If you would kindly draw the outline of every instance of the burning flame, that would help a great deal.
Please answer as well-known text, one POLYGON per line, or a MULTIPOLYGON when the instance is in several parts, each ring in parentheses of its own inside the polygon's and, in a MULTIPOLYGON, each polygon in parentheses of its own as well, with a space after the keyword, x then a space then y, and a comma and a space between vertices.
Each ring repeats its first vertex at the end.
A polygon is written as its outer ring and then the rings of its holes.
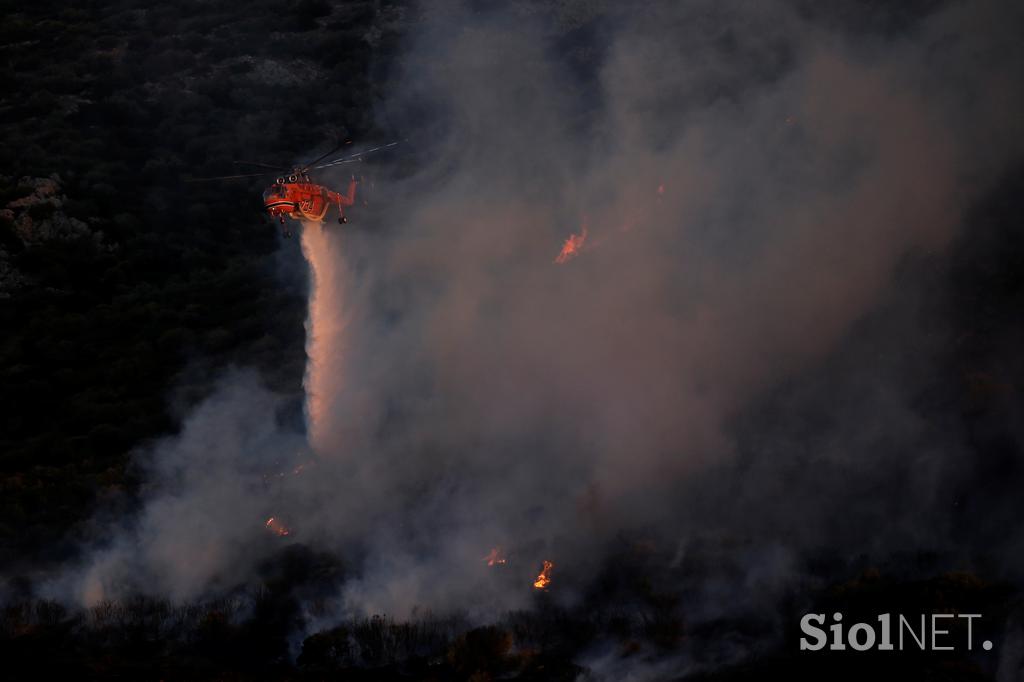
POLYGON ((498 547, 491 549, 487 556, 482 559, 486 561, 488 566, 502 565, 507 563, 507 559, 498 547))
POLYGON ((279 536, 287 536, 290 534, 290 530, 282 523, 275 518, 277 517, 271 517, 266 521, 265 528, 279 536))
POLYGON ((580 233, 570 235, 564 243, 560 252, 553 262, 557 264, 563 264, 578 255, 583 246, 588 234, 586 218, 584 218, 580 233))
POLYGON ((553 567, 553 562, 544 559, 542 569, 533 583, 533 587, 536 589, 547 589, 551 582, 550 574, 553 567))

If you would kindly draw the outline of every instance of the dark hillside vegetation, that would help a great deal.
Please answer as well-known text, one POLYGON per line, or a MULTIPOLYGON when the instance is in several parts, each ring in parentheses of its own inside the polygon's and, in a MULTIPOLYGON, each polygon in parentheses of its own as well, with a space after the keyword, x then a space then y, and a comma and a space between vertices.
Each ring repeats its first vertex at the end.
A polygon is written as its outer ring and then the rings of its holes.
POLYGON ((231 365, 259 366, 274 389, 298 395, 303 368, 304 291, 279 274, 278 231, 261 215, 261 179, 187 184, 183 178, 235 173, 234 159, 290 163, 323 149, 342 134, 362 139, 375 133, 370 116, 380 86, 371 72, 381 72, 399 9, 374 2, 261 1, 247 3, 194 1, 161 5, 141 2, 21 3, 5 12, 0 28, 0 136, 0 209, 32 195, 34 183, 53 177, 57 187, 53 199, 0 211, 0 404, 0 562, 62 557, 69 549, 60 540, 93 510, 98 495, 112 503, 135 485, 125 470, 131 448, 176 427, 169 410, 172 387, 188 404, 204 395, 214 374, 231 365))

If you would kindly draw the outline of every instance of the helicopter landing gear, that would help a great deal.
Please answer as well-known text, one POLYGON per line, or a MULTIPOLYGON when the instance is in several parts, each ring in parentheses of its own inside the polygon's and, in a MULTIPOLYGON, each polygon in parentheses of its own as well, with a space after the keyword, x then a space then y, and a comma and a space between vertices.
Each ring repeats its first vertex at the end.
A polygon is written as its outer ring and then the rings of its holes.
POLYGON ((345 224, 349 221, 348 220, 346 216, 343 215, 338 218, 338 223, 341 224, 345 224))

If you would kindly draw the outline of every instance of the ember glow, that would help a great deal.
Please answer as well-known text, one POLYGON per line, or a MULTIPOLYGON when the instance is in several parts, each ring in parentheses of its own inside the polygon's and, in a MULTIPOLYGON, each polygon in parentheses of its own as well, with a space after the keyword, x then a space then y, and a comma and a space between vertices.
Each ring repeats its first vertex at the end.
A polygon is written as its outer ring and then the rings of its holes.
POLYGON ((265 527, 271 532, 279 536, 287 536, 290 534, 290 530, 275 517, 270 517, 266 522, 265 527))
POLYGON ((488 566, 502 565, 507 563, 507 560, 500 548, 495 547, 491 549, 487 556, 482 559, 486 562, 488 566))
POLYGON ((576 256, 582 249, 588 234, 588 230, 586 221, 584 218, 580 233, 571 235, 565 241, 560 252, 553 262, 557 264, 564 264, 576 256))
POLYGON ((533 588, 542 590, 547 589, 551 582, 550 574, 553 567, 553 562, 544 559, 542 568, 533 584, 533 588))

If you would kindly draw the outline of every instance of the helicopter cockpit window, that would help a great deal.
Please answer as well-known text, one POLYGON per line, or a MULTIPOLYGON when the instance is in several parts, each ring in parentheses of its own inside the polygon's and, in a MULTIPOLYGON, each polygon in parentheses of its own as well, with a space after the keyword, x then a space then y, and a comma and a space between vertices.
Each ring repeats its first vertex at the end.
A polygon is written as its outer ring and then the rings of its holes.
POLYGON ((279 198, 283 196, 283 187, 275 184, 266 189, 263 193, 263 197, 264 201, 275 198, 279 198))

